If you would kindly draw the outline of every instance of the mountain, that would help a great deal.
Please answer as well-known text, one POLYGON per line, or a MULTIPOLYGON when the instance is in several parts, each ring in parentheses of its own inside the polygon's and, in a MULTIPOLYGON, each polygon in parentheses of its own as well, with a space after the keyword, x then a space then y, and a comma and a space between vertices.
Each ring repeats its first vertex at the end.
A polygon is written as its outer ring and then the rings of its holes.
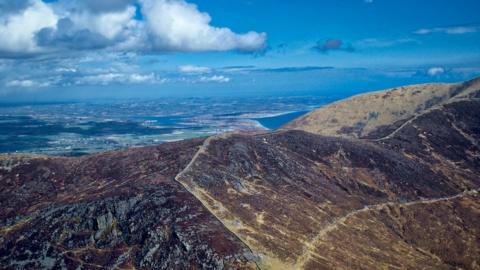
POLYGON ((155 269, 480 269, 480 263, 480 116, 480 88, 478 79, 466 83, 415 86, 358 96, 322 108, 294 121, 277 132, 231 133, 150 147, 129 149, 73 158, 22 156, 3 156, 0 160, 0 263, 4 269, 60 268, 75 269, 132 268, 155 269), (373 111, 378 116, 365 119, 373 111))
POLYGON ((357 137, 356 138, 368 137, 369 133, 382 127, 387 128, 387 127, 394 128, 401 123, 440 105, 458 100, 479 97, 478 89, 480 88, 480 78, 462 83, 446 84, 427 84, 399 87, 382 91, 358 95, 347 99, 336 102, 305 115, 285 125, 284 129, 296 129, 327 136, 357 137))

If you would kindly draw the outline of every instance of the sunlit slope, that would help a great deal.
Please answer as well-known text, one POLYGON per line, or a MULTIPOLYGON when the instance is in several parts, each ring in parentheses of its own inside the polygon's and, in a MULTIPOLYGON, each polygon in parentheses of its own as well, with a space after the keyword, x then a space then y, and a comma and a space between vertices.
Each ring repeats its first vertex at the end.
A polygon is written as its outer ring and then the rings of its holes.
POLYGON ((480 90, 480 79, 478 78, 464 83, 446 84, 426 84, 401 87, 354 96, 350 98, 336 102, 316 110, 285 125, 283 129, 293 129, 302 130, 322 135, 331 136, 360 137, 366 137, 375 129, 407 120, 416 115, 434 107, 458 99, 478 96, 478 90, 480 90))

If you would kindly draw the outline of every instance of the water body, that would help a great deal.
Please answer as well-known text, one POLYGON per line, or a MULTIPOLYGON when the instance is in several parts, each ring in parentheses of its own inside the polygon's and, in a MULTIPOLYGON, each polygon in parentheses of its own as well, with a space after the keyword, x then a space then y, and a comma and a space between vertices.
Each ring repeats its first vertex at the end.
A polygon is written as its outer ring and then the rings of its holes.
POLYGON ((287 113, 269 117, 257 118, 252 119, 255 120, 259 122, 262 126, 268 129, 275 130, 281 127, 291 121, 299 117, 304 115, 310 111, 299 111, 295 112, 287 113))

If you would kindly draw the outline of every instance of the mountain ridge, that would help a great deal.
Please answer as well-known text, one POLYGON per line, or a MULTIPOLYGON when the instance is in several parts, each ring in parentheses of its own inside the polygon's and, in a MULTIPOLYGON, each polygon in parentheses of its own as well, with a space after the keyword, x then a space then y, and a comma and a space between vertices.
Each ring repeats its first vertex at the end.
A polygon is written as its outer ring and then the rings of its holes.
POLYGON ((391 125, 398 121, 406 120, 425 111, 450 102, 454 102, 465 98, 478 97, 478 91, 480 84, 480 77, 461 83, 446 83, 422 84, 398 87, 390 89, 356 95, 346 99, 335 102, 313 111, 288 123, 281 128, 284 129, 298 129, 322 135, 332 136, 367 137, 368 133, 383 126, 391 125))

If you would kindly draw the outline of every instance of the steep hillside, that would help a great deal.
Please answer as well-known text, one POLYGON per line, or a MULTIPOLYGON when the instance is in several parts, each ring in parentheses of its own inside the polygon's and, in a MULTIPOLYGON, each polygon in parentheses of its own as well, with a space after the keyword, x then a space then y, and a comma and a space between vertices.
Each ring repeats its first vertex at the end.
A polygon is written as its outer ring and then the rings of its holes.
POLYGON ((363 94, 339 101, 316 110, 285 125, 284 129, 295 129, 302 130, 322 135, 329 136, 364 137, 377 128, 391 126, 395 123, 407 120, 432 108, 455 100, 475 97, 479 97, 480 83, 480 78, 463 83, 451 84, 428 84, 400 87, 383 91, 363 94))
POLYGON ((339 268, 358 269, 367 266, 367 270, 388 267, 448 269, 458 264, 467 269, 476 269, 480 253, 479 230, 476 224, 480 219, 478 190, 480 186, 480 150, 478 143, 480 128, 480 101, 461 101, 430 112, 409 123, 388 140, 372 141, 319 136, 299 131, 282 131, 270 134, 224 136, 207 140, 195 158, 177 179, 261 258, 260 267, 267 269, 335 269, 339 268), (438 245, 447 242, 451 245, 460 247, 467 252, 451 258, 448 248, 438 245), (420 243, 412 237, 417 234, 426 237, 420 243))
MULTIPOLYGON (((395 106, 356 132, 347 132, 341 121, 336 121, 340 126, 328 131, 342 136, 325 136, 300 130, 283 130, 271 133, 233 133, 151 147, 117 151, 76 158, 32 157, 3 156, 0 164, 0 268, 11 269, 60 268, 77 269, 329 269, 480 269, 480 104, 477 81, 454 85, 429 86, 438 98, 430 102, 427 93, 414 94, 404 89, 403 97, 409 100, 418 95, 423 97, 407 103, 410 107, 395 106), (394 110, 406 110, 404 118, 394 118, 394 110)), ((354 100, 372 101, 360 96, 334 106, 345 108, 354 100)), ((401 103, 399 93, 394 91, 385 99, 401 103)), ((378 98, 383 100, 385 94, 374 93, 378 98)), ((362 117, 351 115, 351 122, 362 117)), ((315 122, 316 127, 323 132, 319 123, 315 122)))
POLYGON ((221 268, 256 269, 255 261, 250 260, 253 256, 249 249, 230 232, 190 194, 174 181, 174 176, 189 162, 203 140, 193 140, 146 148, 118 151, 78 158, 3 158, 1 162, 0 177, 0 269, 133 269, 137 268, 152 269, 217 269, 221 268))

